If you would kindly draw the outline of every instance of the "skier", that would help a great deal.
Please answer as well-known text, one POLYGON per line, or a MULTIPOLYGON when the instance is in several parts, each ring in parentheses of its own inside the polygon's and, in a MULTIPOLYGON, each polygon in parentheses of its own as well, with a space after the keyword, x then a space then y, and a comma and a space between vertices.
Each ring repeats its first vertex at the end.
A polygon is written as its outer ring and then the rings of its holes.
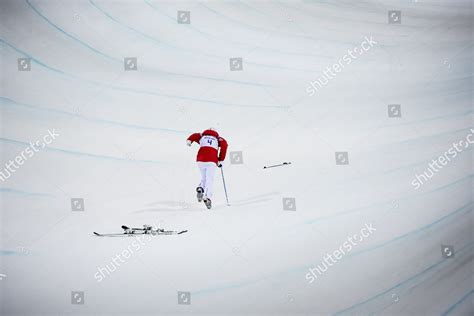
POLYGON ((216 167, 222 168, 222 163, 225 159, 228 145, 227 141, 218 134, 212 127, 200 133, 195 133, 189 136, 187 140, 187 145, 191 146, 193 142, 199 143, 200 147, 196 160, 201 173, 201 180, 199 185, 196 189, 197 193, 197 198, 199 202, 203 201, 209 210, 211 207, 211 201, 213 190, 213 180, 216 167))

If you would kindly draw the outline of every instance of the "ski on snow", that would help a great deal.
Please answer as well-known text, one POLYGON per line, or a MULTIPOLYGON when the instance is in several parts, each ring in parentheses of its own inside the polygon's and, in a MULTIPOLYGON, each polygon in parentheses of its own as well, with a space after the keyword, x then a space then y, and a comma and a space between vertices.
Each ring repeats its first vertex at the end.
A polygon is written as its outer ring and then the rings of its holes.
POLYGON ((122 225, 123 233, 114 233, 104 234, 93 232, 95 236, 104 237, 130 237, 142 235, 177 235, 182 234, 187 232, 187 230, 177 231, 166 231, 163 229, 153 229, 151 225, 146 225, 142 228, 132 228, 122 225))

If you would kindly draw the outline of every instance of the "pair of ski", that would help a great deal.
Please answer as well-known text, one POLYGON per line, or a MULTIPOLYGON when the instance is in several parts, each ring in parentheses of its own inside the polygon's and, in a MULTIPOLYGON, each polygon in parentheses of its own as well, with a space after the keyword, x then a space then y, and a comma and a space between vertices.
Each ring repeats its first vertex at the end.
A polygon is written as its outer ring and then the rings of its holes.
POLYGON ((93 232, 95 236, 104 237, 131 237, 143 235, 151 235, 155 236, 160 235, 177 235, 182 234, 187 232, 187 230, 177 231, 166 231, 163 229, 157 228, 159 229, 153 229, 153 227, 149 225, 143 225, 143 228, 132 228, 122 225, 123 232, 122 233, 100 234, 102 233, 93 232))

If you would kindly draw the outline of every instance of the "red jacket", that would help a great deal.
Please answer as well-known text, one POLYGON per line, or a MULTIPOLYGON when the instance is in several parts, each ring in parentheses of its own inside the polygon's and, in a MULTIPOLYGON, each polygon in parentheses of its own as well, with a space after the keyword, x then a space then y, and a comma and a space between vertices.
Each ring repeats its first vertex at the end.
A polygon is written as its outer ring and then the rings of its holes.
POLYGON ((201 133, 195 133, 189 136, 188 139, 189 141, 198 143, 200 144, 200 148, 198 152, 196 161, 203 162, 213 162, 217 164, 220 161, 224 161, 225 159, 228 145, 227 141, 223 138, 219 136, 217 132, 213 130, 206 130, 201 133))

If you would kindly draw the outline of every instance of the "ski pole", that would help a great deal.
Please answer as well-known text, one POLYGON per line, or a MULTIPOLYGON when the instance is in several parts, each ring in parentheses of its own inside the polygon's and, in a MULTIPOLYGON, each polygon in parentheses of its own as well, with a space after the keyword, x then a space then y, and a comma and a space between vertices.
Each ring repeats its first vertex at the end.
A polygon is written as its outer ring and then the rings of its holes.
POLYGON ((263 169, 274 168, 274 167, 278 167, 291 164, 291 162, 284 162, 281 164, 274 165, 268 166, 264 166, 263 169))
POLYGON ((227 205, 230 206, 228 198, 228 196, 225 182, 223 170, 223 166, 220 167, 221 171, 222 177, 224 189, 227 202, 227 205))

